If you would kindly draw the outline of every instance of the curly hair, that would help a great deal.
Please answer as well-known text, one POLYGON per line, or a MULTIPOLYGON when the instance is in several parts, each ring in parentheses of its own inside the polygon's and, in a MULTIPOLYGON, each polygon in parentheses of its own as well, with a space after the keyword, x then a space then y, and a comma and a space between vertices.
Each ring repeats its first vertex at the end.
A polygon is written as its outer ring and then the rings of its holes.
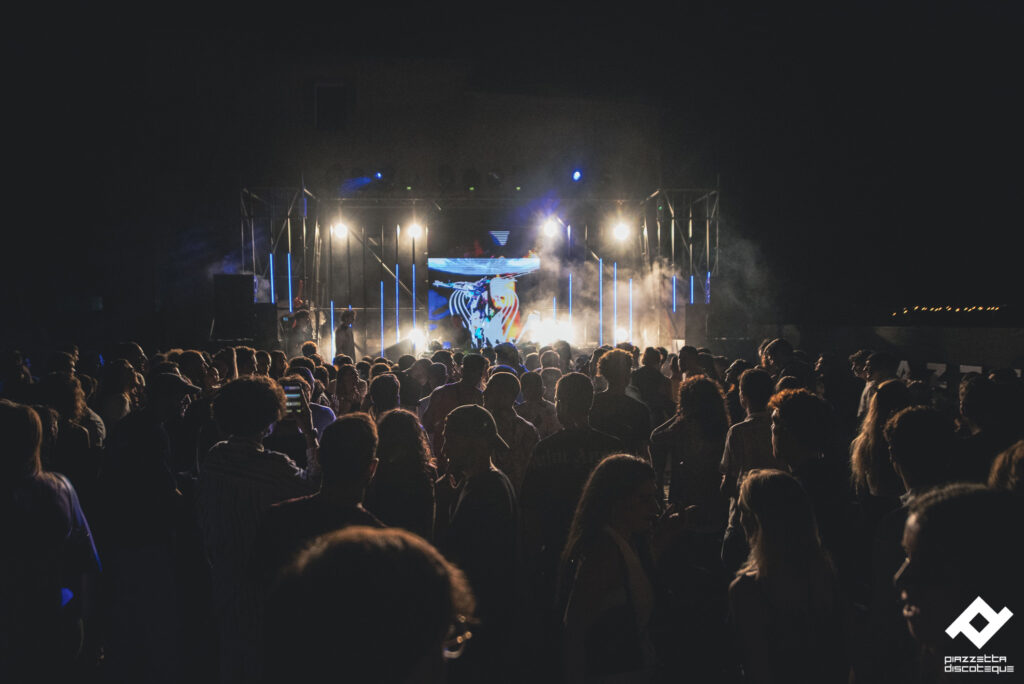
POLYGON ((703 375, 697 375, 684 381, 679 387, 677 415, 684 420, 691 421, 698 425, 704 437, 710 441, 716 440, 723 441, 730 425, 729 415, 724 392, 718 382, 703 375))
POLYGON ((213 414, 218 427, 227 435, 254 435, 262 432, 284 415, 285 407, 285 395, 279 383, 263 375, 232 380, 222 387, 213 401, 213 414))
POLYGON ((431 459, 427 435, 416 415, 405 409, 395 408, 382 414, 378 427, 379 440, 377 455, 383 469, 394 468, 416 471, 426 470, 431 459))

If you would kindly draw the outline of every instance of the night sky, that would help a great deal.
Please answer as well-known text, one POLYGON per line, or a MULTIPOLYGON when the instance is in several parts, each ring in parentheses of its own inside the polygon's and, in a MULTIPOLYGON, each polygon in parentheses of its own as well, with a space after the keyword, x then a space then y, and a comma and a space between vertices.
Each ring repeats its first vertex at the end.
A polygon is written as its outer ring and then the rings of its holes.
POLYGON ((151 324, 154 311, 183 311, 190 299, 210 295, 199 251, 237 240, 237 221, 228 237, 208 235, 222 217, 237 216, 238 192, 258 162, 252 150, 240 155, 230 113, 233 84, 200 77, 214 63, 218 74, 293 57, 447 57, 471 61, 474 83, 487 90, 620 99, 650 103, 664 111, 664 185, 720 185, 723 193, 723 260, 733 259, 737 288, 754 282, 770 306, 758 314, 789 321, 873 322, 890 309, 907 304, 1019 304, 1021 152, 1023 6, 1010 2, 921 3, 914 7, 869 2, 812 8, 729 10, 712 3, 595 17, 569 13, 503 16, 481 6, 475 15, 356 15, 338 21, 309 17, 233 27, 226 17, 197 27, 176 19, 168 23, 92 15, 27 16, 11 22, 7 56, 8 265, 2 278, 10 319, 38 325, 76 316, 85 293, 103 296, 105 312, 125 326, 151 324))

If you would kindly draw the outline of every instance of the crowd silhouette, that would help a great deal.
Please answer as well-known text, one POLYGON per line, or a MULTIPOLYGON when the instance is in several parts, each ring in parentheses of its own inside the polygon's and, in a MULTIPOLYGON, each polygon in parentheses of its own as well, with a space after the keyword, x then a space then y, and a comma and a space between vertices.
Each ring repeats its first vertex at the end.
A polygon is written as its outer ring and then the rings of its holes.
MULTIPOLYGON (((4 352, 0 372, 0 526, 6 547, 0 561, 0 681, 7 682, 923 682, 958 681, 952 658, 979 650, 946 630, 979 596, 997 612, 1024 610, 1019 572, 1024 458, 1024 384, 1012 370, 968 374, 946 387, 922 377, 900 377, 898 350, 827 350, 815 357, 782 339, 764 340, 747 360, 685 346, 676 353, 624 343, 585 351, 560 343, 453 351, 435 343, 420 356, 358 358, 348 336, 333 351, 308 340, 295 356, 244 346, 147 353, 133 341, 90 352, 71 344, 38 353, 4 352)), ((984 646, 1011 666, 1024 638, 1019 617, 1009 620, 984 646)))

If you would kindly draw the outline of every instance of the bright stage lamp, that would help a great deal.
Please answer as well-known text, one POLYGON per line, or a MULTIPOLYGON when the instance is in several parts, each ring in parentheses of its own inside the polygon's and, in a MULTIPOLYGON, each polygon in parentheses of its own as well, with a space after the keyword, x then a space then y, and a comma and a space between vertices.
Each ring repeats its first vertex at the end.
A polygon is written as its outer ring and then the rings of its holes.
POLYGON ((555 219, 549 217, 542 225, 542 229, 544 236, 549 238, 554 237, 558 229, 558 225, 555 219))
POLYGON ((616 240, 621 241, 625 241, 629 236, 630 231, 628 226, 624 223, 619 223, 614 226, 613 231, 613 235, 616 240))
POLYGON ((425 333, 419 329, 415 329, 409 334, 409 339, 414 349, 419 350, 423 349, 427 343, 427 338, 425 333))
POLYGON ((422 227, 417 223, 412 223, 407 229, 410 236, 413 240, 420 238, 422 234, 422 227))
POLYGON ((339 222, 333 225, 331 230, 334 235, 338 237, 346 237, 348 230, 347 225, 339 222))
POLYGON ((627 329, 620 327, 616 329, 616 342, 623 342, 627 341, 632 342, 627 338, 629 338, 629 334, 627 329))

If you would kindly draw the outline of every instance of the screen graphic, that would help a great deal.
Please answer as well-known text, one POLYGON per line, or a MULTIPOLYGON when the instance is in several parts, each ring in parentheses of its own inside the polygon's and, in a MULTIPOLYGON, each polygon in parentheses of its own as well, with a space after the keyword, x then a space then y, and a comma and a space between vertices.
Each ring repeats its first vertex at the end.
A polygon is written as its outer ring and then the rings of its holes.
POLYGON ((465 339, 468 333, 468 343, 474 347, 491 346, 508 341, 514 342, 521 333, 520 302, 516 286, 522 283, 523 277, 538 270, 540 266, 540 258, 429 258, 428 263, 431 281, 430 300, 430 318, 440 327, 451 327, 454 322, 465 332, 455 338, 465 339))

